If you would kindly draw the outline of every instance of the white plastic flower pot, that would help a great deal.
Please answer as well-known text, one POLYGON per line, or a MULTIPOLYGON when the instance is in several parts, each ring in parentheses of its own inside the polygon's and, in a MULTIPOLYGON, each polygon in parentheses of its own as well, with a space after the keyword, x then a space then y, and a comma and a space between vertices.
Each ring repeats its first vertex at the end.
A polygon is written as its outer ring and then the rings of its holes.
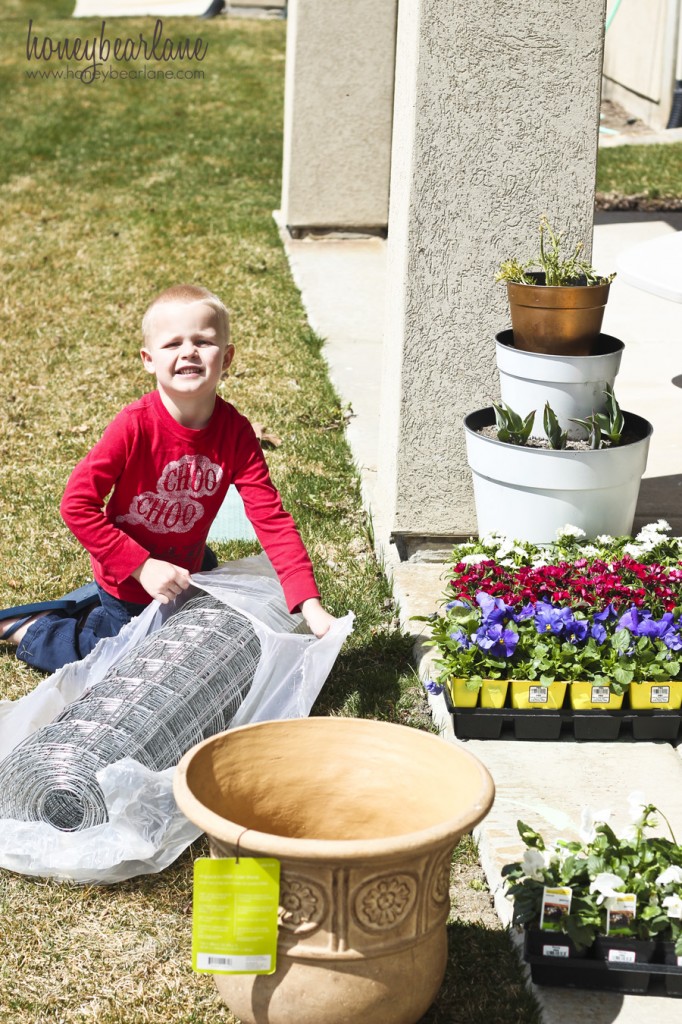
POLYGON ((544 438, 543 417, 544 406, 547 401, 557 416, 562 430, 568 430, 569 439, 583 439, 588 433, 581 427, 569 421, 573 418, 586 418, 592 414, 605 411, 605 391, 608 384, 612 388, 619 369, 624 343, 610 335, 600 334, 593 354, 586 356, 564 355, 550 355, 514 348, 512 330, 506 330, 496 334, 496 359, 499 372, 502 401, 524 418, 533 410, 537 410, 531 436, 544 438))
POLYGON ((478 432, 481 428, 495 424, 494 408, 488 407, 469 414, 464 420, 468 461, 473 474, 474 492, 479 536, 497 531, 516 539, 541 544, 554 542, 558 529, 569 523, 585 531, 589 539, 601 534, 622 535, 631 533, 641 478, 645 469, 652 426, 647 420, 626 411, 624 436, 634 439, 621 445, 597 450, 552 450, 511 445, 483 436, 478 432))

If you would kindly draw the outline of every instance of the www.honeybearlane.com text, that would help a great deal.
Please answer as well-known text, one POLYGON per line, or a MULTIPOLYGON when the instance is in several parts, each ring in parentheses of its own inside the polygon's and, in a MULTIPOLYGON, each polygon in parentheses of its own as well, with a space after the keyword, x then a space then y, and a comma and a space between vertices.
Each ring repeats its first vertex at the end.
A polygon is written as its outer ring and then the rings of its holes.
POLYGON ((26 59, 48 61, 53 58, 78 62, 87 62, 82 72, 92 79, 100 66, 111 58, 116 61, 130 61, 143 57, 146 61, 203 60, 209 45, 198 36, 193 42, 188 38, 176 43, 163 37, 163 21, 157 18, 151 39, 141 32, 137 38, 118 36, 111 40, 105 37, 106 21, 102 21, 99 35, 88 39, 75 38, 56 41, 44 35, 41 41, 34 31, 32 18, 29 22, 26 46, 26 59))

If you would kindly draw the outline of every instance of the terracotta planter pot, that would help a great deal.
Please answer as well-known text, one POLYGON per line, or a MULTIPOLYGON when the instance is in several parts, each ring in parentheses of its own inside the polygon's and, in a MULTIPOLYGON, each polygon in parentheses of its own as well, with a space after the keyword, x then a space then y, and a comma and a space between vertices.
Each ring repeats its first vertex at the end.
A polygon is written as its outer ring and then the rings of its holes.
POLYGON ((280 924, 276 972, 272 975, 216 975, 218 992, 244 1024, 337 1024, 341 1019, 369 1024, 413 1024, 424 1014, 440 987, 446 966, 449 869, 453 846, 489 811, 495 790, 489 773, 473 755, 426 732, 377 721, 336 718, 314 718, 252 724, 212 738, 187 753, 178 766, 173 790, 181 810, 210 836, 212 857, 242 855, 275 857, 281 861, 280 924))
MULTIPOLYGON (((591 354, 600 333, 610 285, 577 285, 548 287, 541 283, 530 285, 507 282, 507 287, 515 348, 553 355, 587 356, 591 354)), ((539 273, 531 275, 539 282, 544 281, 544 274, 539 273)))

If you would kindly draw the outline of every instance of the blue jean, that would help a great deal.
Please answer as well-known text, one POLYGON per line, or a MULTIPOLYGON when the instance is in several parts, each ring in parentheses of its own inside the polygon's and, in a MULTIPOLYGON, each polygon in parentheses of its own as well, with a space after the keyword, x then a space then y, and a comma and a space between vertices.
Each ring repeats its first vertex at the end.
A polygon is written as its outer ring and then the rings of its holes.
MULTIPOLYGON (((128 622, 143 611, 146 605, 122 601, 114 597, 98 586, 99 603, 73 617, 64 612, 52 612, 39 617, 28 629, 17 647, 16 656, 27 664, 42 671, 53 672, 67 664, 84 659, 102 638, 116 636, 128 622)), ((208 571, 216 567, 218 563, 214 551, 206 547, 201 571, 208 571)))

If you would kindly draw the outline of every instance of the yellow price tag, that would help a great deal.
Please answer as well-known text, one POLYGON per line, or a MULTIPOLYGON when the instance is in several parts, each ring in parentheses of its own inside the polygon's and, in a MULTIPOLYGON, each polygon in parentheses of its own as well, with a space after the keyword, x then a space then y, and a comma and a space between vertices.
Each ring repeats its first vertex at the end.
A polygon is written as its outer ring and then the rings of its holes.
POLYGON ((201 858, 194 862, 192 966, 196 972, 222 974, 273 974, 276 968, 280 865, 274 858, 201 858))

